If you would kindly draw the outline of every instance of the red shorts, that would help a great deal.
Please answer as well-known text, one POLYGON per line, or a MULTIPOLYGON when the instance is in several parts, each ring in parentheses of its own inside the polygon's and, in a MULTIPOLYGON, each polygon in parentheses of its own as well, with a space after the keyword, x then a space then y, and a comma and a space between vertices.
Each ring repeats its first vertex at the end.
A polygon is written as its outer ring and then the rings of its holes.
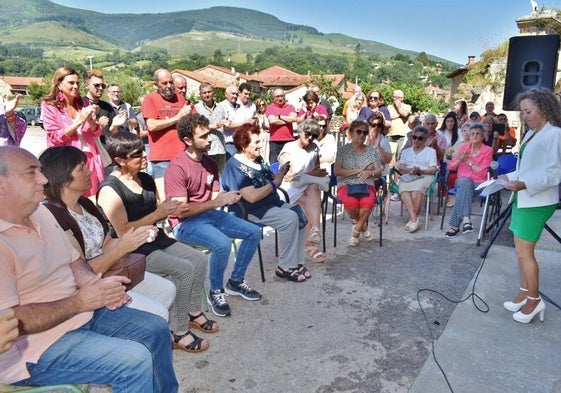
POLYGON ((373 209, 375 205, 376 197, 376 190, 374 186, 368 184, 369 195, 364 197, 359 198, 347 195, 347 187, 348 186, 344 185, 337 188, 337 197, 343 204, 345 209, 351 209, 364 208, 373 209))

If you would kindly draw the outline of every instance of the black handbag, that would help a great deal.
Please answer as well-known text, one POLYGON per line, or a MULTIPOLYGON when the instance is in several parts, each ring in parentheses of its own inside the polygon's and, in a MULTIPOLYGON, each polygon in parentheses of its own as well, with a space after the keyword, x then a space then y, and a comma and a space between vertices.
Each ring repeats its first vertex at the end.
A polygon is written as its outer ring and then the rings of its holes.
POLYGON ((359 198, 369 196, 369 192, 368 185, 363 183, 359 183, 361 184, 348 184, 347 187, 347 194, 354 197, 359 198))

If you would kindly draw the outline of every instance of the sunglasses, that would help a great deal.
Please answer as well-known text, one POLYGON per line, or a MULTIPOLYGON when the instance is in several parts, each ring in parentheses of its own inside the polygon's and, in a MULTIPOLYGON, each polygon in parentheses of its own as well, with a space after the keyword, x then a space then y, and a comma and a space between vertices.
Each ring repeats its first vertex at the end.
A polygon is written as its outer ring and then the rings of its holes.
POLYGON ((377 96, 370 96, 369 99, 372 100, 377 100, 380 98, 377 96))
POLYGON ((127 155, 128 158, 139 158, 143 157, 144 153, 144 149, 143 147, 127 155))
POLYGON ((355 134, 360 135, 366 136, 370 133, 369 132, 368 130, 362 130, 358 129, 354 131, 357 133, 355 134))
POLYGON ((107 85, 104 83, 95 83, 97 84, 93 84, 94 88, 99 89, 106 89, 107 85))
POLYGON ((304 134, 306 138, 307 139, 311 139, 312 141, 318 137, 319 136, 315 134, 310 132, 304 132, 304 134))
POLYGON ((374 128, 381 128, 384 126, 380 123, 369 123, 370 126, 374 128))
POLYGON ((413 134, 412 139, 415 140, 423 141, 426 138, 423 136, 418 136, 414 135, 413 134))

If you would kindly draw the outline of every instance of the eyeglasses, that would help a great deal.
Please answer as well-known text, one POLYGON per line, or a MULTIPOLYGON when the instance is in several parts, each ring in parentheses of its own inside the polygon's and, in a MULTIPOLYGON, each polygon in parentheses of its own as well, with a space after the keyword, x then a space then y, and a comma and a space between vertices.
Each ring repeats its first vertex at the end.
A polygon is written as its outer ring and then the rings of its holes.
POLYGON ((311 139, 312 141, 318 137, 319 136, 315 134, 310 132, 304 132, 304 134, 306 138, 307 139, 311 139))
POLYGON ((361 135, 365 136, 369 134, 369 131, 367 130, 358 129, 356 130, 355 131, 357 135, 361 135))
POLYGON ((95 87, 93 88, 98 89, 104 89, 108 86, 104 83, 97 83, 92 85, 95 87))
POLYGON ((143 157, 144 153, 144 147, 142 147, 137 150, 127 155, 127 158, 139 158, 143 157))
POLYGON ((370 95, 369 100, 377 100, 380 98, 377 96, 371 96, 370 95))
POLYGON ((382 128, 383 126, 383 124, 379 123, 369 123, 370 127, 377 128, 382 128))
POLYGON ((274 98, 282 98, 286 96, 283 94, 281 95, 275 95, 274 98))
POLYGON ((415 140, 423 141, 425 138, 424 136, 420 136, 412 135, 412 139, 415 140))

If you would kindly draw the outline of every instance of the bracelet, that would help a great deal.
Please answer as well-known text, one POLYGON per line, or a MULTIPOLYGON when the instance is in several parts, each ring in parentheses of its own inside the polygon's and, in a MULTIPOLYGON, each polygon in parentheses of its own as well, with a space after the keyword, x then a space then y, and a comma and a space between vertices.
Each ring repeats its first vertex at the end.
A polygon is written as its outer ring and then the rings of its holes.
POLYGON ((270 180, 269 183, 271 185, 273 193, 274 192, 278 191, 277 190, 277 187, 274 181, 272 180, 270 180))

